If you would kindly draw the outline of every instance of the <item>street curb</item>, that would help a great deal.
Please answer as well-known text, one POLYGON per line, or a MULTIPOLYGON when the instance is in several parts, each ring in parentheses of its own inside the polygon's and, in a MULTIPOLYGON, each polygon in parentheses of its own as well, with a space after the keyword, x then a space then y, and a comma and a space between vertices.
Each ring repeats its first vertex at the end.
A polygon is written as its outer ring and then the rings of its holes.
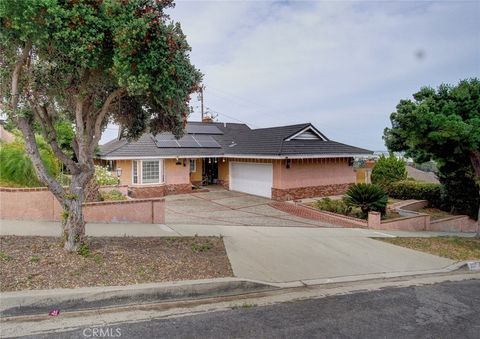
POLYGON ((219 278, 212 279, 143 284, 123 286, 111 286, 68 289, 34 290, 0 293, 0 317, 24 316, 31 315, 46 314, 53 309, 58 309, 62 312, 85 310, 117 306, 124 306, 142 303, 153 303, 163 301, 177 301, 237 295, 277 289, 277 287, 261 282, 235 278, 219 278))
POLYGON ((237 278, 222 278, 198 280, 118 286, 92 287, 72 289, 32 290, 13 292, 5 292, 0 294, 0 318, 20 316, 47 315, 51 309, 58 309, 62 312, 66 312, 132 305, 142 303, 153 303, 175 301, 197 300, 218 297, 223 297, 270 291, 283 289, 365 281, 374 280, 449 273, 461 269, 467 265, 468 261, 461 261, 440 269, 432 270, 381 273, 314 279, 309 279, 286 282, 270 282, 237 278))
POLYGON ((282 288, 290 288, 306 286, 311 286, 328 284, 343 283, 381 279, 399 278, 403 277, 425 275, 448 273, 461 269, 467 266, 467 263, 473 261, 460 261, 440 269, 432 270, 411 271, 378 273, 355 275, 325 278, 313 279, 305 279, 286 282, 274 282, 254 281, 259 283, 268 284, 275 287, 282 288))

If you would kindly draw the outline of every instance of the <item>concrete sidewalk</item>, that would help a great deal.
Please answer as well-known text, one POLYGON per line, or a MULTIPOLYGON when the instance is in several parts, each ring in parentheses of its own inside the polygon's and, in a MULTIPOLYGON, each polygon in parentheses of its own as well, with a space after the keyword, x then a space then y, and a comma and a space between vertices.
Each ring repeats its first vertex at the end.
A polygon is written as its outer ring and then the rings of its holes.
MULTIPOLYGON (((229 259, 236 277, 271 282, 285 282, 301 280, 338 278, 348 276, 437 270, 442 269, 454 263, 455 261, 370 239, 372 237, 413 236, 424 236, 447 235, 446 233, 418 232, 379 231, 360 229, 333 228, 285 227, 274 227, 203 225, 180 225, 124 224, 88 224, 86 230, 88 236, 193 236, 197 234, 201 236, 223 236, 229 259)), ((59 223, 45 222, 1 221, 0 234, 57 236, 61 233, 59 223)), ((466 233, 454 234, 468 237, 466 233)))
MULTIPOLYGON (((143 224, 117 223, 113 224, 99 223, 86 223, 86 235, 96 237, 111 237, 124 236, 143 237, 166 236, 179 236, 172 228, 162 224, 143 224)), ((0 220, 0 235, 38 236, 61 236, 61 227, 59 222, 43 221, 11 220, 0 220)))

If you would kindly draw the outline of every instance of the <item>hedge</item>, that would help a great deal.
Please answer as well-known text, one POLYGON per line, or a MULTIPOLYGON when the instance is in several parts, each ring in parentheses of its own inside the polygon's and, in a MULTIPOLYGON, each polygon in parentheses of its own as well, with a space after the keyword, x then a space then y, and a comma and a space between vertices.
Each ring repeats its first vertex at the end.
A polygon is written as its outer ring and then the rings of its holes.
POLYGON ((425 200, 429 201, 429 206, 437 208, 444 208, 444 196, 443 192, 444 190, 442 184, 420 182, 414 181, 407 180, 396 182, 391 184, 386 188, 388 196, 397 199, 407 200, 408 199, 425 200))

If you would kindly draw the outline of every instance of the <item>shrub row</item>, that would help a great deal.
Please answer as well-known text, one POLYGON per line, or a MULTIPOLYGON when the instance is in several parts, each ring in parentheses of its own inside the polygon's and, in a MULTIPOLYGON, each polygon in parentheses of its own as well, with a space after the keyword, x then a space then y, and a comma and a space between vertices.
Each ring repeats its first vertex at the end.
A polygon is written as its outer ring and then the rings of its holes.
POLYGON ((406 200, 410 199, 423 200, 428 200, 431 207, 441 208, 445 205, 443 204, 444 198, 443 188, 441 184, 429 183, 406 180, 392 183, 386 187, 387 193, 391 198, 406 200))

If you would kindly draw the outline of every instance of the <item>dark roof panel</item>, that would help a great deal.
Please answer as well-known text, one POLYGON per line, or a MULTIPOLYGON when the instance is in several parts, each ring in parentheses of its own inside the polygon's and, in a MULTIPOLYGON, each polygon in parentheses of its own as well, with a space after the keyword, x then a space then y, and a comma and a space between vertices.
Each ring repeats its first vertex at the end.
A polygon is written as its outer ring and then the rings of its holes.
POLYGON ((162 133, 154 137, 150 134, 145 134, 137 141, 115 140, 101 146, 100 157, 133 157, 156 156, 160 157, 175 156, 217 156, 226 155, 233 156, 237 155, 248 156, 326 156, 331 155, 339 156, 343 154, 347 156, 363 154, 372 154, 372 152, 364 149, 329 140, 319 132, 326 139, 308 140, 294 139, 286 141, 288 138, 309 127, 315 128, 309 123, 251 130, 246 124, 188 122, 186 134, 177 141, 172 133, 162 133), (209 131, 212 133, 194 133, 199 132, 209 131))

